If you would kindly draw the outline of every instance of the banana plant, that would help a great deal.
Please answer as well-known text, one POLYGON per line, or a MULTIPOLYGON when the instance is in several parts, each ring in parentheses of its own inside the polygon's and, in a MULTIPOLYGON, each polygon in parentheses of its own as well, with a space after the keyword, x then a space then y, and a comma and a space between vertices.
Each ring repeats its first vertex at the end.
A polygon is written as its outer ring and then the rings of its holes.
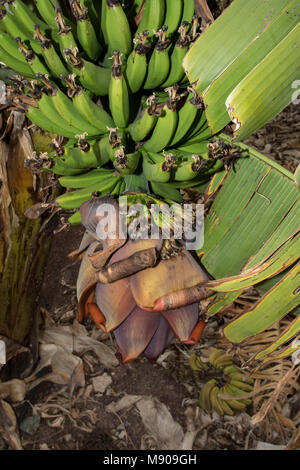
MULTIPOLYGON (((24 113, 32 123, 54 134, 53 151, 42 157, 46 167, 58 176, 60 184, 70 190, 56 199, 57 206, 70 212, 70 224, 83 223, 87 231, 77 255, 84 255, 78 281, 79 320, 90 314, 102 330, 115 332, 121 360, 126 363, 144 352, 152 361, 160 354, 173 335, 187 344, 198 342, 204 323, 198 319, 195 305, 203 298, 211 298, 207 315, 213 315, 234 301, 244 289, 256 284, 267 292, 253 309, 227 326, 224 332, 231 341, 238 342, 263 330, 300 304, 297 282, 299 199, 298 175, 292 175, 275 163, 240 142, 271 119, 292 101, 300 56, 299 0, 235 0, 214 23, 206 3, 190 0, 132 0, 123 4, 118 0, 70 0, 69 4, 55 0, 36 0, 28 5, 21 0, 2 2, 0 17, 1 40, 0 61, 19 75, 10 78, 7 96, 12 106, 24 113), (124 194, 137 193, 134 197, 146 207, 153 200, 166 204, 183 201, 180 189, 192 187, 210 196, 218 192, 206 220, 204 246, 198 253, 202 266, 214 280, 205 277, 202 267, 186 268, 192 261, 183 248, 179 249, 173 242, 145 245, 113 239, 99 250, 97 209, 106 201, 106 194, 116 198, 124 194), (224 135, 224 128, 231 123, 233 136, 224 135), (206 20, 199 19, 199 10, 206 20)), ((291 339, 300 330, 297 318, 273 349, 291 339)))

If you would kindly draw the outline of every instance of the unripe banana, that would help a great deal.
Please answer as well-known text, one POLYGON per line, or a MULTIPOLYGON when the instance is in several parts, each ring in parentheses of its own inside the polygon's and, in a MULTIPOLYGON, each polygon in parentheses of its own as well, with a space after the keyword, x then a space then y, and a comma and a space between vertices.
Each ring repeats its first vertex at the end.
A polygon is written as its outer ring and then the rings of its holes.
POLYGON ((141 157, 141 152, 139 151, 129 154, 125 154, 124 150, 124 146, 119 146, 121 147, 114 151, 114 160, 113 158, 114 167, 122 174, 133 174, 137 168, 141 157))
POLYGON ((68 87, 68 95, 72 100, 75 107, 79 112, 89 123, 98 128, 101 134, 107 133, 107 127, 113 127, 114 123, 112 117, 102 108, 94 103, 94 102, 84 90, 80 87, 76 85, 75 80, 75 75, 71 75, 67 76, 62 75, 62 79, 67 83, 68 87))
POLYGON ((181 22, 186 21, 191 22, 194 15, 194 0, 183 0, 183 9, 181 22))
POLYGON ((212 390, 215 388, 216 384, 216 379, 212 379, 207 382, 204 385, 201 390, 200 395, 200 404, 201 408, 208 412, 212 412, 212 405, 210 397, 212 390))
POLYGON ((101 54, 103 49, 97 38, 97 36, 93 25, 89 17, 89 13, 87 8, 83 8, 81 4, 78 0, 72 0, 71 7, 74 15, 77 21, 77 36, 80 44, 87 55, 90 59, 94 61, 98 59, 101 54))
POLYGON ((149 62, 148 67, 146 78, 143 87, 146 89, 151 89, 159 87, 166 79, 169 73, 170 67, 170 59, 168 50, 170 45, 170 41, 166 39, 167 26, 164 26, 157 32, 158 40, 153 51, 149 62))
POLYGON ((56 11, 55 22, 57 26, 58 31, 57 35, 60 49, 63 59, 67 61, 63 50, 68 49, 73 50, 76 46, 76 41, 72 31, 72 27, 65 19, 60 8, 57 8, 56 11))
POLYGON ((182 62, 189 48, 190 39, 188 35, 186 34, 189 23, 185 21, 179 29, 180 36, 175 45, 170 57, 170 68, 169 73, 166 80, 160 87, 168 87, 175 84, 175 83, 179 83, 183 79, 185 75, 183 67, 182 62))
POLYGON ((54 107, 59 115, 70 125, 78 130, 78 134, 86 133, 90 136, 96 136, 100 134, 99 130, 95 127, 90 124, 81 116, 77 113, 75 108, 71 100, 56 86, 49 82, 48 77, 44 75, 37 74, 37 77, 42 80, 45 85, 45 89, 54 107))
POLYGON ((32 71, 30 66, 22 61, 17 59, 0 47, 0 61, 4 64, 9 67, 17 73, 29 79, 34 78, 34 74, 32 71))
POLYGON ((151 95, 147 101, 147 105, 148 105, 145 109, 141 111, 141 115, 139 114, 135 121, 129 125, 128 129, 132 138, 135 142, 139 142, 144 140, 148 136, 155 125, 159 116, 162 112, 157 109, 157 99, 155 95, 151 95))
POLYGON ((107 8, 106 11, 106 32, 108 43, 111 49, 118 50, 125 55, 129 55, 132 49, 132 42, 130 29, 128 21, 123 9, 119 0, 105 0, 107 8))
POLYGON ((218 397, 219 392, 219 388, 215 385, 211 391, 210 394, 210 399, 212 407, 214 411, 221 416, 225 415, 224 414, 224 410, 222 406, 218 397))
POLYGON ((172 139, 177 127, 178 119, 178 114, 176 108, 176 93, 177 89, 173 88, 168 90, 169 94, 169 99, 164 107, 161 115, 158 119, 153 131, 152 135, 148 141, 143 145, 143 149, 147 151, 151 151, 157 153, 166 148, 172 139))
POLYGON ((168 26, 168 30, 167 37, 170 38, 176 33, 178 28, 181 21, 183 9, 183 0, 165 0, 166 4, 166 10, 165 14, 164 23, 168 26))
POLYGON ((38 73, 45 74, 49 73, 48 69, 39 57, 39 56, 35 54, 32 50, 26 48, 26 47, 19 36, 15 40, 19 47, 19 50, 28 64, 32 71, 35 76, 38 73))
POLYGON ((60 185, 67 188, 78 189, 88 187, 92 185, 97 184, 98 182, 111 177, 113 173, 113 170, 106 169, 100 168, 95 169, 87 172, 88 173, 83 173, 77 176, 64 176, 59 179, 60 185))
POLYGON ((115 50, 114 53, 114 64, 112 68, 112 74, 110 83, 109 88, 109 100, 110 108, 114 122, 119 127, 124 129, 127 125, 129 120, 130 112, 128 91, 127 84, 121 69, 122 64, 119 51, 115 50))
POLYGON ((40 42, 42 49, 43 56, 50 71, 59 79, 61 74, 68 74, 68 70, 58 55, 51 41, 43 35, 38 24, 36 24, 34 28, 35 29, 35 33, 34 37, 40 42))
POLYGON ((143 172, 147 180, 153 182, 163 182, 165 183, 169 181, 171 169, 174 168, 174 161, 176 161, 176 156, 175 158, 171 155, 165 155, 165 156, 153 153, 148 153, 143 151, 143 172))
POLYGON ((39 43, 33 38, 34 30, 30 31, 24 30, 23 25, 11 14, 5 11, 0 9, 0 23, 4 28, 7 33, 13 38, 20 37, 22 41, 30 40, 30 45, 32 49, 36 54, 42 54, 42 49, 39 43))
POLYGON ((104 96, 108 95, 109 87, 111 76, 111 71, 110 69, 98 66, 93 63, 78 57, 75 50, 64 49, 64 54, 71 66, 73 71, 79 78, 81 84, 89 90, 97 95, 104 96))
POLYGON ((56 199, 60 207, 64 209, 72 209, 79 208, 83 202, 89 200, 94 192, 101 193, 101 195, 109 194, 113 190, 116 185, 119 180, 120 182, 120 177, 116 176, 111 176, 109 181, 99 182, 99 183, 86 188, 74 191, 68 192, 60 196, 56 199))
POLYGON ((150 33, 150 37, 153 37, 155 31, 158 31, 162 26, 165 14, 165 0, 145 0, 142 18, 137 31, 137 34, 147 29, 150 33))
POLYGON ((193 179, 197 176, 199 172, 202 167, 202 161, 198 154, 194 154, 189 157, 183 157, 181 163, 177 164, 177 168, 174 177, 175 181, 188 181, 193 179))
POLYGON ((136 44, 134 49, 129 56, 127 60, 126 69, 126 77, 128 86, 131 93, 135 93, 140 90, 142 86, 146 76, 147 70, 147 60, 146 55, 149 50, 151 46, 149 42, 147 44, 147 38, 150 32, 146 30, 139 34, 138 38, 134 40, 136 44))

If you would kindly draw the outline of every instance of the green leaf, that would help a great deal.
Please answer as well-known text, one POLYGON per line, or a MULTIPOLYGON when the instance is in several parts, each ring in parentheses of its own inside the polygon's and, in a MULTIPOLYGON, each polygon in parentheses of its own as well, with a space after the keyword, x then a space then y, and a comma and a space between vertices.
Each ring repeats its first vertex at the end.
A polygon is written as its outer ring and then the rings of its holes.
POLYGON ((231 121, 225 104, 228 96, 232 91, 248 73, 266 57, 287 35, 299 22, 299 16, 300 4, 299 0, 291 0, 284 10, 263 30, 259 33, 249 45, 209 86, 203 93, 207 119, 213 133, 216 133, 225 127, 231 121))
POLYGON ((212 316, 216 314, 226 307, 233 303, 237 298, 241 295, 242 291, 236 291, 234 292, 222 293, 218 293, 214 298, 212 302, 209 306, 206 313, 208 316, 212 316))
POLYGON ((234 134, 236 138, 243 140, 268 122, 284 109, 293 100, 293 90, 292 86, 295 80, 299 78, 300 70, 300 23, 279 44, 279 45, 262 60, 237 86, 228 97, 226 103, 231 119, 235 123, 234 134))
POLYGON ((242 273, 236 276, 209 282, 207 286, 219 292, 227 292, 245 289, 276 275, 285 270, 300 258, 300 232, 293 238, 289 240, 273 255, 265 262, 246 271, 242 271, 242 273))
POLYGON ((243 149, 247 148, 250 157, 239 159, 229 173, 210 210, 205 223, 205 243, 199 254, 203 255, 201 261, 209 273, 217 279, 240 274, 242 269, 248 269, 258 264, 272 255, 290 237, 299 229, 300 211, 300 197, 299 190, 294 186, 292 174, 271 160, 243 144, 239 144, 243 149))
POLYGON ((241 0, 235 0, 213 24, 199 38, 189 51, 184 60, 183 64, 189 79, 190 83, 197 82, 196 90, 201 94, 219 74, 221 74, 241 53, 280 13, 289 3, 290 0, 253 0, 249 1, 241 0))
POLYGON ((287 275, 270 290, 260 301, 256 303, 252 309, 229 324, 224 330, 225 335, 232 343, 238 343, 255 334, 262 332, 279 320, 300 303, 300 262, 295 267, 290 270, 287 275))

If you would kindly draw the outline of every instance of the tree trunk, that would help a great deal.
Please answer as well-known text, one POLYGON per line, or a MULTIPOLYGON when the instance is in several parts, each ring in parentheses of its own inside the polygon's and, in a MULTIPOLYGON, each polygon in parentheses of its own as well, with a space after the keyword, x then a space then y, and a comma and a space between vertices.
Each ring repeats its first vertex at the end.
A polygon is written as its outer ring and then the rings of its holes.
POLYGON ((24 345, 29 343, 30 335, 37 310, 39 294, 43 278, 43 272, 51 242, 51 235, 44 230, 40 230, 44 221, 42 217, 32 220, 25 217, 24 213, 27 208, 41 201, 41 194, 38 179, 29 168, 24 168, 24 158, 31 155, 33 151, 32 141, 28 129, 23 129, 25 118, 21 113, 13 113, 13 127, 8 144, 0 140, 0 272, 0 334, 24 345))

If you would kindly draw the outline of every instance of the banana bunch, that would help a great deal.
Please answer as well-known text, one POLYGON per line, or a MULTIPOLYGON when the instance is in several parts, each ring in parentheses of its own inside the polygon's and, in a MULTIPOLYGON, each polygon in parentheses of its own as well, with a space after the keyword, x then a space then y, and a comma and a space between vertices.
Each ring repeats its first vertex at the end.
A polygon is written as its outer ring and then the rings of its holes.
POLYGON ((220 349, 213 349, 207 358, 200 358, 194 354, 190 357, 189 364, 194 371, 200 372, 207 377, 211 377, 203 386, 201 390, 199 400, 201 408, 208 412, 214 411, 220 415, 234 415, 234 413, 244 411, 248 405, 252 402, 250 398, 241 398, 241 396, 253 391, 253 386, 254 380, 248 375, 240 370, 237 366, 233 364, 232 356, 220 349))
MULTIPOLYGON (((59 176, 61 185, 74 190, 57 199, 63 209, 76 209, 95 192, 119 195, 132 189, 126 177, 134 174, 147 180, 149 190, 166 200, 181 202, 180 188, 201 186, 210 179, 211 175, 223 168, 221 155, 216 156, 208 145, 212 137, 201 100, 192 85, 187 82, 182 63, 184 56, 201 32, 201 21, 195 14, 193 0, 131 0, 122 3, 118 0, 69 0, 69 5, 58 0, 33 0, 30 6, 21 0, 0 0, 0 66, 10 67, 17 75, 10 84, 13 88, 8 96, 12 106, 23 112, 33 124, 57 136, 60 145, 54 144, 54 152, 49 156, 53 162, 51 170, 59 176)), ((70 219, 79 223, 81 218, 77 215, 70 219)))

